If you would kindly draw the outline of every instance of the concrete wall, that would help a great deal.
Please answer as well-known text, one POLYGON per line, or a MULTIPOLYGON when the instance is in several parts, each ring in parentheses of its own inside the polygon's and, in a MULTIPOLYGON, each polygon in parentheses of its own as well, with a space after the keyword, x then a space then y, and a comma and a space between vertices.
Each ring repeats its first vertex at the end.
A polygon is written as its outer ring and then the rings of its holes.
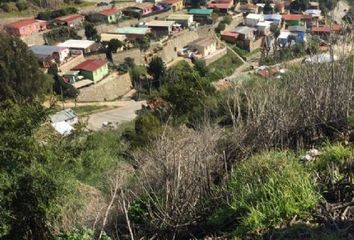
POLYGON ((223 48, 222 50, 217 50, 219 51, 215 54, 209 57, 204 59, 207 66, 208 65, 212 63, 212 62, 216 61, 227 54, 227 48, 223 48))
POLYGON ((60 66, 59 69, 60 73, 63 74, 71 70, 72 68, 85 61, 85 58, 82 54, 72 59, 66 63, 60 66))
POLYGON ((80 89, 79 95, 77 99, 78 102, 85 102, 106 101, 111 101, 116 99, 122 96, 131 90, 132 86, 130 76, 127 72, 127 74, 120 75, 113 73, 105 79, 98 83, 94 85, 89 86, 85 88, 80 89))

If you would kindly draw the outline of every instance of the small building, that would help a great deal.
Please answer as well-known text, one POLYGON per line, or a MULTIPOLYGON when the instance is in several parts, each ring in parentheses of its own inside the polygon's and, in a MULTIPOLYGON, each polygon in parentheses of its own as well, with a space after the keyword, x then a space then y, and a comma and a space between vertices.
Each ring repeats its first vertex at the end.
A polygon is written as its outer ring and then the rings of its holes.
POLYGON ((122 28, 118 28, 111 32, 111 33, 116 34, 123 35, 127 38, 126 39, 131 41, 134 40, 141 38, 151 33, 151 29, 146 27, 147 28, 139 27, 120 27, 122 28))
POLYGON ((117 34, 111 33, 101 33, 101 42, 108 42, 113 39, 116 39, 120 41, 121 42, 122 42, 126 41, 127 37, 124 35, 117 34))
POLYGON ((184 9, 184 5, 183 0, 163 0, 162 3, 170 5, 172 10, 173 10, 173 12, 182 10, 184 9))
POLYGON ((270 31, 271 23, 272 22, 266 21, 260 21, 262 22, 258 22, 256 26, 257 30, 258 30, 259 34, 264 35, 268 35, 272 32, 270 31))
POLYGON ((277 39, 278 44, 282 47, 289 46, 287 45, 292 44, 289 41, 289 36, 292 34, 288 31, 281 31, 277 39))
POLYGON ((200 38, 188 44, 188 46, 191 50, 192 51, 198 51, 199 54, 203 57, 205 57, 215 52, 216 52, 216 45, 217 43, 215 39, 207 37, 208 38, 200 38))
POLYGON ((244 40, 249 40, 253 41, 255 40, 255 36, 254 32, 258 30, 257 29, 245 26, 238 26, 240 27, 236 27, 234 32, 239 34, 239 38, 237 39, 244 40))
POLYGON ((236 43, 239 35, 239 33, 227 31, 223 31, 222 33, 221 31, 221 39, 227 42, 232 43, 236 43))
POLYGON ((80 27, 83 24, 84 18, 85 17, 79 14, 73 14, 71 15, 63 16, 56 18, 56 22, 59 24, 70 27, 71 28, 76 28, 80 27))
POLYGON ((96 50, 97 48, 97 43, 96 45, 95 41, 87 40, 81 40, 71 39, 61 43, 57 44, 57 46, 62 47, 66 47, 70 49, 71 50, 76 50, 80 51, 84 54, 86 54, 96 50))
POLYGON ((83 62, 71 69, 72 70, 76 70, 80 71, 80 74, 86 78, 91 80, 95 82, 95 83, 103 79, 109 72, 108 66, 108 62, 106 60, 98 59, 87 59, 87 60, 83 62))
POLYGON ((50 120, 51 124, 56 131, 60 134, 64 136, 71 134, 74 129, 72 126, 73 125, 77 123, 78 123, 78 117, 75 112, 72 109, 68 108, 70 109, 65 109, 56 113, 55 115, 50 116, 50 120))
POLYGON ((343 29, 341 25, 335 24, 331 25, 327 25, 313 26, 311 30, 313 35, 316 35, 324 39, 328 39, 329 38, 331 33, 338 34, 340 34, 341 33, 343 29))
POLYGON ((151 32, 160 36, 169 35, 171 35, 173 30, 173 25, 176 23, 173 21, 167 21, 155 20, 148 22, 145 26, 151 29, 151 32))
POLYGON ((167 17, 168 22, 169 21, 174 21, 179 24, 181 24, 181 26, 186 28, 191 26, 193 22, 193 15, 185 14, 172 14, 167 17))
POLYGON ((145 2, 135 5, 135 8, 137 8, 141 10, 141 16, 143 16, 151 14, 154 10, 154 4, 152 3, 146 2, 145 2))
POLYGON ((259 22, 264 21, 264 17, 262 16, 264 15, 251 13, 247 15, 245 19, 245 25, 251 27, 255 27, 258 23, 259 22))
POLYGON ((80 77, 80 71, 69 71, 64 74, 63 75, 63 79, 64 77, 65 81, 71 84, 73 84, 80 80, 81 80, 80 77))
POLYGON ((52 46, 46 45, 34 45, 30 47, 30 49, 41 64, 44 67, 50 67, 50 66, 55 63, 60 64, 65 61, 64 60, 70 56, 70 53, 69 48, 65 47, 52 46))
POLYGON ((239 8, 238 6, 238 11, 239 11, 244 14, 255 13, 259 12, 258 11, 258 7, 254 4, 248 3, 240 3, 239 8))
POLYGON ((222 13, 227 13, 229 9, 231 9, 233 6, 233 0, 214 0, 208 3, 208 8, 212 9, 216 9, 222 13))
POLYGON ((46 30, 47 28, 47 22, 31 18, 29 19, 24 19, 13 22, 8 24, 4 26, 4 30, 11 35, 20 37, 24 36, 28 36, 34 33, 35 33, 46 30))
POLYGON ((265 15, 264 16, 264 20, 267 21, 271 22, 271 25, 274 26, 279 27, 281 24, 282 16, 279 14, 267 14, 265 15))
POLYGON ((305 37, 306 27, 304 26, 289 26, 288 29, 288 31, 292 33, 295 37, 295 41, 299 43, 301 43, 305 42, 305 37))
POLYGON ((318 19, 322 17, 321 12, 321 10, 317 9, 309 9, 304 12, 305 15, 309 15, 313 17, 311 18, 316 18, 318 19))
POLYGON ((282 18, 285 25, 285 27, 292 26, 298 26, 303 25, 303 20, 302 22, 303 16, 304 15, 298 14, 285 14, 287 15, 282 15, 282 18))
POLYGON ((309 3, 309 9, 319 9, 319 2, 311 1, 309 3))
POLYGON ((58 112, 51 116, 50 115, 50 119, 51 123, 55 123, 64 122, 68 123, 69 125, 73 125, 77 123, 78 123, 78 117, 76 113, 70 108, 69 109, 65 109, 58 112))
POLYGON ((205 9, 198 8, 200 9, 193 8, 195 9, 190 9, 188 13, 192 15, 193 15, 194 22, 195 21, 203 23, 211 23, 212 21, 211 17, 213 12, 213 9, 205 9))
POLYGON ((122 14, 122 12, 118 9, 113 7, 111 8, 105 9, 98 12, 97 15, 101 20, 107 23, 116 23, 121 18, 122 14))

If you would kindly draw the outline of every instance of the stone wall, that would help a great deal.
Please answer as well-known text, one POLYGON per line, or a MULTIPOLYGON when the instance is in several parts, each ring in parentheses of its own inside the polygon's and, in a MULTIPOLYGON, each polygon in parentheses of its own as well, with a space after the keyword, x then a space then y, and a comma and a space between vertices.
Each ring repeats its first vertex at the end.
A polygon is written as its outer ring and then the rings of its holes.
POLYGON ((78 98, 77 99, 78 102, 86 102, 107 101, 111 101, 116 99, 120 97, 129 92, 132 88, 131 80, 129 74, 118 75, 117 73, 112 73, 112 74, 100 82, 96 84, 80 89, 78 98))

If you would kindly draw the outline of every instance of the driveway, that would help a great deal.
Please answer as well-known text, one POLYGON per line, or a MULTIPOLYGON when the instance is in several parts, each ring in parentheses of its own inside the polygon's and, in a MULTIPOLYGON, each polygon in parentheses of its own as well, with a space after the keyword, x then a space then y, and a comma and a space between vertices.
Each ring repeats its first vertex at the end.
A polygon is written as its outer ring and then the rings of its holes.
POLYGON ((101 129, 104 122, 112 122, 114 126, 115 125, 120 124, 124 122, 130 121, 135 119, 137 115, 136 116, 136 111, 141 109, 142 108, 142 104, 145 104, 145 101, 138 101, 138 102, 131 100, 132 101, 127 101, 125 104, 120 107, 114 109, 93 114, 88 117, 88 122, 87 127, 91 130, 96 131, 101 129))

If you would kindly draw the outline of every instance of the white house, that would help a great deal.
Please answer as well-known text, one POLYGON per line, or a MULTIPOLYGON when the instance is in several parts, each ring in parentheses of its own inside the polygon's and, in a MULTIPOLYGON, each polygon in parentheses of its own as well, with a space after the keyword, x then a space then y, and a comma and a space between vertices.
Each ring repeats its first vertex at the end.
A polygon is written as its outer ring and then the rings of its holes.
POLYGON ((264 17, 262 16, 264 15, 251 13, 247 15, 245 19, 245 25, 249 26, 250 27, 254 27, 256 26, 258 22, 263 21, 264 21, 264 17))
POLYGON ((216 50, 216 40, 212 38, 206 37, 208 38, 200 38, 188 44, 188 46, 192 51, 196 50, 203 56, 201 57, 205 57, 215 52, 216 50))
POLYGON ((260 21, 262 22, 258 22, 256 26, 257 29, 259 33, 264 34, 262 35, 266 35, 270 34, 270 32, 271 22, 269 21, 260 21))

